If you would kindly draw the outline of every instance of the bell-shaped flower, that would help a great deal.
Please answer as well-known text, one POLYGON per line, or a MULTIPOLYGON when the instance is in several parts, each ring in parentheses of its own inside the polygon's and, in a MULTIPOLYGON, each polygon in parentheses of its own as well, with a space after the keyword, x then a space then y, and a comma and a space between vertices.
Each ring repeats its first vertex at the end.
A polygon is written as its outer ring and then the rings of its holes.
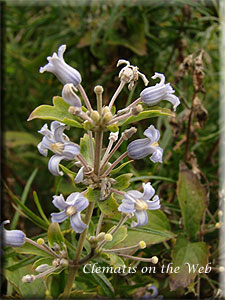
POLYGON ((79 97, 75 93, 77 90, 72 83, 67 83, 69 84, 64 85, 62 92, 62 96, 65 102, 66 102, 72 106, 79 107, 81 107, 81 102, 79 97))
POLYGON ((66 49, 66 45, 61 45, 58 49, 58 55, 54 52, 52 56, 47 57, 47 60, 50 62, 44 66, 40 68, 40 73, 42 73, 46 71, 53 73, 64 85, 68 83, 73 83, 76 88, 81 81, 81 76, 79 72, 75 69, 73 68, 64 61, 63 55, 66 49))
POLYGON ((160 82, 158 83, 154 86, 148 87, 143 90, 140 95, 141 99, 141 101, 147 105, 152 106, 159 103, 162 100, 166 100, 172 103, 173 104, 174 112, 180 103, 180 102, 179 98, 172 94, 176 91, 171 87, 170 83, 165 84, 165 77, 163 74, 159 73, 155 73, 155 74, 156 75, 152 76, 153 79, 160 78, 160 82))
POLYGON ((149 128, 144 131, 144 134, 147 138, 135 140, 129 144, 127 148, 128 154, 129 157, 133 159, 141 159, 151 154, 150 160, 155 163, 158 162, 162 162, 163 149, 159 146, 158 141, 160 137, 160 134, 158 130, 152 125, 149 128))
POLYGON ((135 215, 137 219, 137 224, 136 222, 132 222, 131 226, 134 227, 145 226, 148 222, 148 217, 147 210, 156 210, 160 208, 160 201, 158 196, 156 194, 154 197, 155 191, 153 187, 152 187, 150 182, 146 184, 143 183, 143 186, 144 192, 142 193, 138 191, 134 190, 129 191, 124 194, 124 199, 123 197, 122 203, 118 208, 119 211, 125 213, 130 214, 130 213, 135 215), (153 197, 152 201, 149 200, 153 197))
POLYGON ((54 206, 63 211, 56 213, 52 213, 51 216, 51 221, 55 223, 61 223, 68 218, 70 218, 70 222, 72 227, 76 233, 80 233, 84 231, 83 230, 87 228, 87 225, 82 222, 80 213, 86 208, 88 207, 89 203, 87 198, 83 196, 83 194, 78 192, 74 192, 76 193, 73 193, 67 197, 67 198, 65 202, 63 195, 57 196, 53 196, 53 201, 51 202, 55 205, 54 206))
POLYGON ((1 227, 1 236, 3 236, 3 246, 18 247, 24 245, 26 236, 24 232, 20 230, 7 230, 3 228, 4 224, 7 224, 11 222, 8 220, 5 221, 3 221, 0 227, 1 227))
POLYGON ((46 123, 38 132, 44 136, 42 140, 37 147, 39 151, 42 155, 47 156, 49 150, 55 153, 50 159, 48 165, 49 170, 54 176, 63 175, 63 172, 59 171, 59 164, 61 160, 65 160, 69 161, 74 159, 76 155, 80 154, 80 147, 76 144, 70 141, 67 135, 62 132, 68 127, 64 124, 57 121, 53 121, 50 126, 50 131, 46 123))

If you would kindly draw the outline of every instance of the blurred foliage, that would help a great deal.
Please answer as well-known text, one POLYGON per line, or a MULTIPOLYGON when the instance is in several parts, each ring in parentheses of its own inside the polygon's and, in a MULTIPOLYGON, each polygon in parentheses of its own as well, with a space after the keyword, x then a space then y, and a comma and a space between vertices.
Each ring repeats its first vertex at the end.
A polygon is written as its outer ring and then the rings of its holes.
MULTIPOLYGON (((176 181, 182 186, 183 173, 179 173, 179 163, 184 161, 185 139, 188 125, 188 117, 193 99, 194 91, 191 73, 186 74, 180 81, 177 75, 179 67, 186 57, 191 54, 198 55, 202 48, 204 52, 204 92, 199 95, 201 103, 208 112, 208 120, 201 127, 194 119, 189 148, 193 156, 188 165, 194 170, 199 170, 199 184, 205 184, 209 193, 208 207, 211 213, 206 214, 205 223, 212 227, 218 219, 217 214, 218 201, 217 197, 218 185, 218 143, 220 130, 218 122, 219 84, 219 6, 216 0, 187 1, 183 0, 169 1, 150 0, 141 2, 133 0, 128 1, 87 1, 83 3, 79 1, 48 2, 24 1, 6 1, 4 6, 5 40, 4 64, 5 70, 4 128, 5 156, 4 167, 5 179, 14 196, 5 195, 5 218, 12 219, 13 213, 10 202, 15 206, 17 196, 21 197, 26 187, 26 182, 35 168, 40 168, 32 182, 30 192, 26 200, 32 222, 32 211, 38 212, 39 203, 43 207, 47 217, 52 210, 51 199, 55 193, 63 192, 65 195, 71 192, 70 178, 54 178, 47 170, 47 159, 39 154, 35 145, 42 139, 37 132, 45 122, 42 120, 26 121, 31 112, 39 105, 52 105, 52 96, 61 96, 62 85, 51 73, 39 74, 39 67, 46 64, 46 57, 57 51, 59 45, 66 44, 65 61, 80 71, 83 80, 82 84, 95 107, 93 89, 96 84, 104 85, 104 101, 106 105, 119 84, 118 75, 119 69, 115 67, 118 59, 127 59, 149 78, 156 72, 165 73, 166 81, 171 83, 182 103, 178 108, 175 120, 162 116, 151 120, 161 132, 160 146, 164 149, 164 163, 153 165, 148 158, 128 164, 123 169, 133 174, 131 185, 133 189, 139 188, 141 180, 151 180, 162 200, 162 209, 169 219, 168 229, 176 235, 184 231, 180 221, 185 214, 177 199, 185 191, 181 189, 176 196, 176 181), (37 191, 39 200, 33 201, 32 190, 37 191)), ((138 273, 121 281, 119 276, 114 276, 111 282, 115 289, 115 293, 125 298, 130 296, 137 297, 139 289, 152 282, 160 287, 161 294, 166 298, 186 297, 184 287, 169 293, 167 278, 156 274, 145 276, 138 273)), ((101 279, 88 276, 79 276, 77 287, 92 292, 97 288, 100 279, 101 284, 97 290, 99 295, 110 296, 113 291, 105 292, 110 284, 105 277, 101 279)), ((146 255, 158 255, 162 261, 170 261, 173 240, 152 246, 145 250, 146 255)), ((144 85, 140 80, 131 93, 125 88, 115 103, 118 108, 122 108, 138 97, 144 85)), ((201 297, 212 297, 218 288, 218 280, 215 272, 201 282, 201 297)), ((214 266, 218 264, 217 256, 218 240, 218 231, 212 231, 204 235, 204 240, 210 248, 210 260, 214 266)), ((43 232, 32 225, 24 218, 19 218, 19 227, 29 235, 43 232)), ((151 123, 147 120, 143 120, 137 124, 139 138, 143 136, 143 132, 151 123)), ((82 131, 78 128, 71 130, 73 141, 79 143, 82 131)), ((121 153, 126 150, 126 142, 120 148, 121 153)), ((170 108, 168 103, 161 102, 160 106, 170 108)), ((154 85, 156 81, 150 80, 150 85, 154 85)), ((56 277, 55 285, 61 280, 56 277)), ((188 286, 189 292, 194 291, 188 286)))

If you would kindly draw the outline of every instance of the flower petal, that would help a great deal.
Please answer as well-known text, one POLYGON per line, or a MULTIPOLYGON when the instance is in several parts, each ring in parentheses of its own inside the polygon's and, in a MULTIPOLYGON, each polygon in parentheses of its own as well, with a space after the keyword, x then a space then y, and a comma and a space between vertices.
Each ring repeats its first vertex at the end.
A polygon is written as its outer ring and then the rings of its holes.
POLYGON ((59 176, 59 175, 63 176, 63 172, 61 171, 59 171, 59 164, 64 158, 64 156, 57 155, 53 155, 50 159, 48 164, 48 168, 51 173, 55 176, 59 176))
POLYGON ((151 161, 155 163, 158 162, 162 163, 163 149, 160 147, 153 147, 152 145, 153 152, 152 156, 150 158, 151 161))
POLYGON ((151 154, 152 153, 151 144, 151 143, 148 138, 144 138, 146 139, 139 139, 135 140, 129 144, 127 148, 128 154, 129 157, 133 159, 141 159, 151 154))
POLYGON ((55 207, 62 210, 62 209, 66 209, 68 206, 68 204, 66 203, 62 194, 61 194, 58 196, 54 195, 53 197, 53 201, 52 202, 55 207))
POLYGON ((148 200, 152 198, 155 193, 155 189, 152 186, 150 182, 146 183, 148 184, 143 183, 143 187, 144 191, 142 198, 144 200, 148 200))
POLYGON ((72 227, 76 233, 82 233, 87 227, 87 225, 81 220, 81 216, 79 212, 70 217, 70 222, 72 227))
POLYGON ((74 206, 77 199, 79 198, 80 194, 79 192, 73 192, 75 193, 71 193, 67 198, 65 202, 69 205, 70 205, 74 206))
POLYGON ((172 94, 168 94, 167 96, 166 94, 165 100, 166 100, 172 103, 173 104, 173 108, 175 112, 177 107, 180 103, 180 101, 178 97, 172 94))
POLYGON ((62 96, 64 100, 64 101, 73 106, 77 107, 81 107, 81 103, 80 99, 76 94, 74 90, 75 90, 73 84, 69 83, 65 85, 64 86, 62 92, 62 96))
POLYGON ((80 212, 84 210, 84 209, 88 207, 89 203, 88 199, 85 197, 80 193, 79 198, 78 197, 74 205, 76 208, 78 212, 80 212))
POLYGON ((159 142, 158 141, 160 137, 160 133, 159 130, 158 130, 153 126, 155 125, 153 125, 149 126, 144 132, 144 135, 148 137, 150 141, 151 144, 155 142, 159 142))
POLYGON ((7 230, 3 229, 3 244, 4 246, 19 247, 23 245, 24 245, 25 241, 25 237, 26 237, 25 233, 20 230, 7 230))
POLYGON ((150 210, 156 210, 160 208, 161 207, 160 202, 158 195, 156 195, 153 199, 152 201, 147 201, 149 211, 150 210))
POLYGON ((61 211, 63 212, 55 213, 51 213, 51 221, 54 223, 61 223, 68 218, 68 214, 67 216, 66 211, 61 211))
POLYGON ((47 157, 48 151, 49 150, 45 148, 47 147, 44 147, 42 142, 40 142, 37 146, 38 150, 40 153, 41 154, 46 157, 47 157))
POLYGON ((135 207, 135 202, 134 202, 127 200, 124 199, 122 202, 122 204, 118 207, 118 211, 126 213, 133 213, 135 212, 134 205, 135 207))
POLYGON ((82 166, 79 170, 74 180, 75 183, 81 183, 83 181, 84 175, 83 171, 84 167, 82 166))
POLYGON ((145 226, 148 222, 148 216, 146 211, 144 210, 140 211, 136 211, 135 214, 135 215, 137 219, 137 223, 135 225, 133 221, 132 224, 133 222, 133 226, 131 223, 132 228, 133 227, 145 226))
POLYGON ((64 145, 64 150, 62 151, 63 155, 66 160, 72 160, 74 159, 76 155, 80 154, 80 148, 77 144, 70 142, 66 142, 64 145))

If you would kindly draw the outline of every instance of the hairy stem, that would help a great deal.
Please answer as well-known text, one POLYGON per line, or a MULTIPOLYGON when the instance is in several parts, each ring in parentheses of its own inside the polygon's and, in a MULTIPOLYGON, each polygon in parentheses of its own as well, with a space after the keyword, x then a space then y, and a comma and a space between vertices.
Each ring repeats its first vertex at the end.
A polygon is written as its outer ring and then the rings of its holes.
POLYGON ((104 216, 105 215, 101 212, 97 226, 96 233, 96 237, 100 232, 101 228, 104 216))
POLYGON ((85 104, 90 112, 92 111, 92 108, 89 100, 86 93, 81 84, 80 83, 77 87, 85 103, 85 104))
POLYGON ((117 97, 123 88, 125 84, 125 81, 121 81, 120 84, 117 89, 110 101, 109 105, 110 111, 117 97))
POLYGON ((94 153, 93 138, 92 131, 89 130, 88 132, 90 144, 91 159, 93 162, 94 160, 94 153))

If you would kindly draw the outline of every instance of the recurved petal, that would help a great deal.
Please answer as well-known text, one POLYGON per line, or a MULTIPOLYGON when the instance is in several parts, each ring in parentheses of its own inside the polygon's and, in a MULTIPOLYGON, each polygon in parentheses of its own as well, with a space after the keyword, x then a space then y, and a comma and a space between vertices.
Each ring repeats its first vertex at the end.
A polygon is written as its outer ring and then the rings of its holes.
POLYGON ((147 201, 149 211, 150 210, 156 210, 160 208, 161 207, 160 202, 158 195, 154 196, 154 197, 152 201, 147 201))
POLYGON ((68 140, 68 138, 64 133, 63 133, 66 128, 67 128, 69 127, 64 124, 63 124, 59 126, 57 126, 54 130, 54 137, 56 142, 59 142, 64 143, 65 141, 66 140, 68 140), (65 135, 66 137, 66 139, 65 139, 65 135))
POLYGON ((177 107, 180 103, 180 101, 178 97, 172 94, 168 94, 167 96, 166 94, 165 100, 166 100, 172 103, 173 104, 173 108, 175 112, 177 107))
POLYGON ((83 181, 84 175, 83 171, 84 167, 82 166, 79 170, 74 180, 76 184, 77 183, 81 183, 83 181))
POLYGON ((131 190, 127 192, 124 194, 124 199, 132 199, 134 202, 137 198, 138 199, 142 198, 143 194, 140 192, 135 190, 131 190))
POLYGON ((151 154, 152 153, 151 144, 151 143, 148 138, 144 138, 146 139, 139 139, 135 140, 129 144, 127 148, 128 154, 129 157, 133 159, 141 159, 151 154))
POLYGON ((72 106, 79 107, 81 107, 81 103, 80 99, 76 94, 74 90, 76 90, 75 89, 72 83, 67 83, 69 84, 64 85, 62 92, 62 96, 65 102, 66 102, 72 106))
POLYGON ((55 213, 51 213, 51 221, 54 223, 61 223, 68 218, 68 216, 65 211, 61 211, 63 212, 55 213))
POLYGON ((146 183, 148 184, 143 183, 143 187, 144 191, 142 198, 144 200, 148 200, 152 198, 155 193, 155 189, 152 186, 150 182, 146 183))
POLYGON ((82 233, 87 227, 87 225, 83 223, 82 219, 81 221, 81 216, 79 211, 78 213, 77 213, 70 217, 70 219, 71 225, 75 232, 78 233, 82 233))
POLYGON ((134 213, 135 209, 134 211, 135 202, 134 202, 127 200, 123 200, 121 205, 118 207, 118 211, 126 213, 134 213))
POLYGON ((80 194, 76 201, 74 205, 76 208, 78 212, 80 212, 84 210, 84 209, 88 207, 89 203, 88 199, 85 197, 80 193, 80 194))
POLYGON ((160 133, 159 130, 158 130, 153 126, 155 125, 153 125, 149 126, 144 132, 144 135, 148 137, 150 141, 151 144, 155 142, 159 142, 158 141, 160 137, 160 133))
POLYGON ((135 224, 135 227, 144 226, 148 223, 148 216, 146 211, 144 210, 140 211, 136 211, 135 214, 135 215, 137 219, 137 224, 135 224))
POLYGON ((155 163, 158 162, 162 163, 163 149, 160 147, 156 147, 152 146, 151 148, 153 149, 152 152, 153 153, 151 157, 150 158, 151 161, 155 163))
POLYGON ((63 172, 61 171, 59 171, 59 164, 64 158, 64 156, 58 155, 53 155, 50 159, 48 164, 48 168, 51 173, 55 176, 59 176, 59 175, 63 176, 63 172))
POLYGON ((20 230, 7 230, 3 229, 3 245, 5 246, 18 247, 22 246, 25 242, 25 237, 26 237, 25 233, 20 230))
POLYGON ((38 150, 40 153, 41 154, 46 157, 48 153, 48 149, 45 148, 47 147, 44 147, 42 142, 40 142, 37 146, 38 150))
POLYGON ((45 134, 49 133, 48 125, 45 123, 42 127, 38 132, 39 133, 43 135, 47 135, 45 134))
POLYGON ((53 201, 52 202, 54 206, 61 210, 66 209, 68 206, 68 204, 66 203, 62 194, 61 194, 58 196, 54 195, 53 197, 53 201))
POLYGON ((67 197, 66 202, 68 205, 72 205, 73 206, 79 197, 81 193, 77 192, 73 192, 75 193, 72 193, 67 197))

